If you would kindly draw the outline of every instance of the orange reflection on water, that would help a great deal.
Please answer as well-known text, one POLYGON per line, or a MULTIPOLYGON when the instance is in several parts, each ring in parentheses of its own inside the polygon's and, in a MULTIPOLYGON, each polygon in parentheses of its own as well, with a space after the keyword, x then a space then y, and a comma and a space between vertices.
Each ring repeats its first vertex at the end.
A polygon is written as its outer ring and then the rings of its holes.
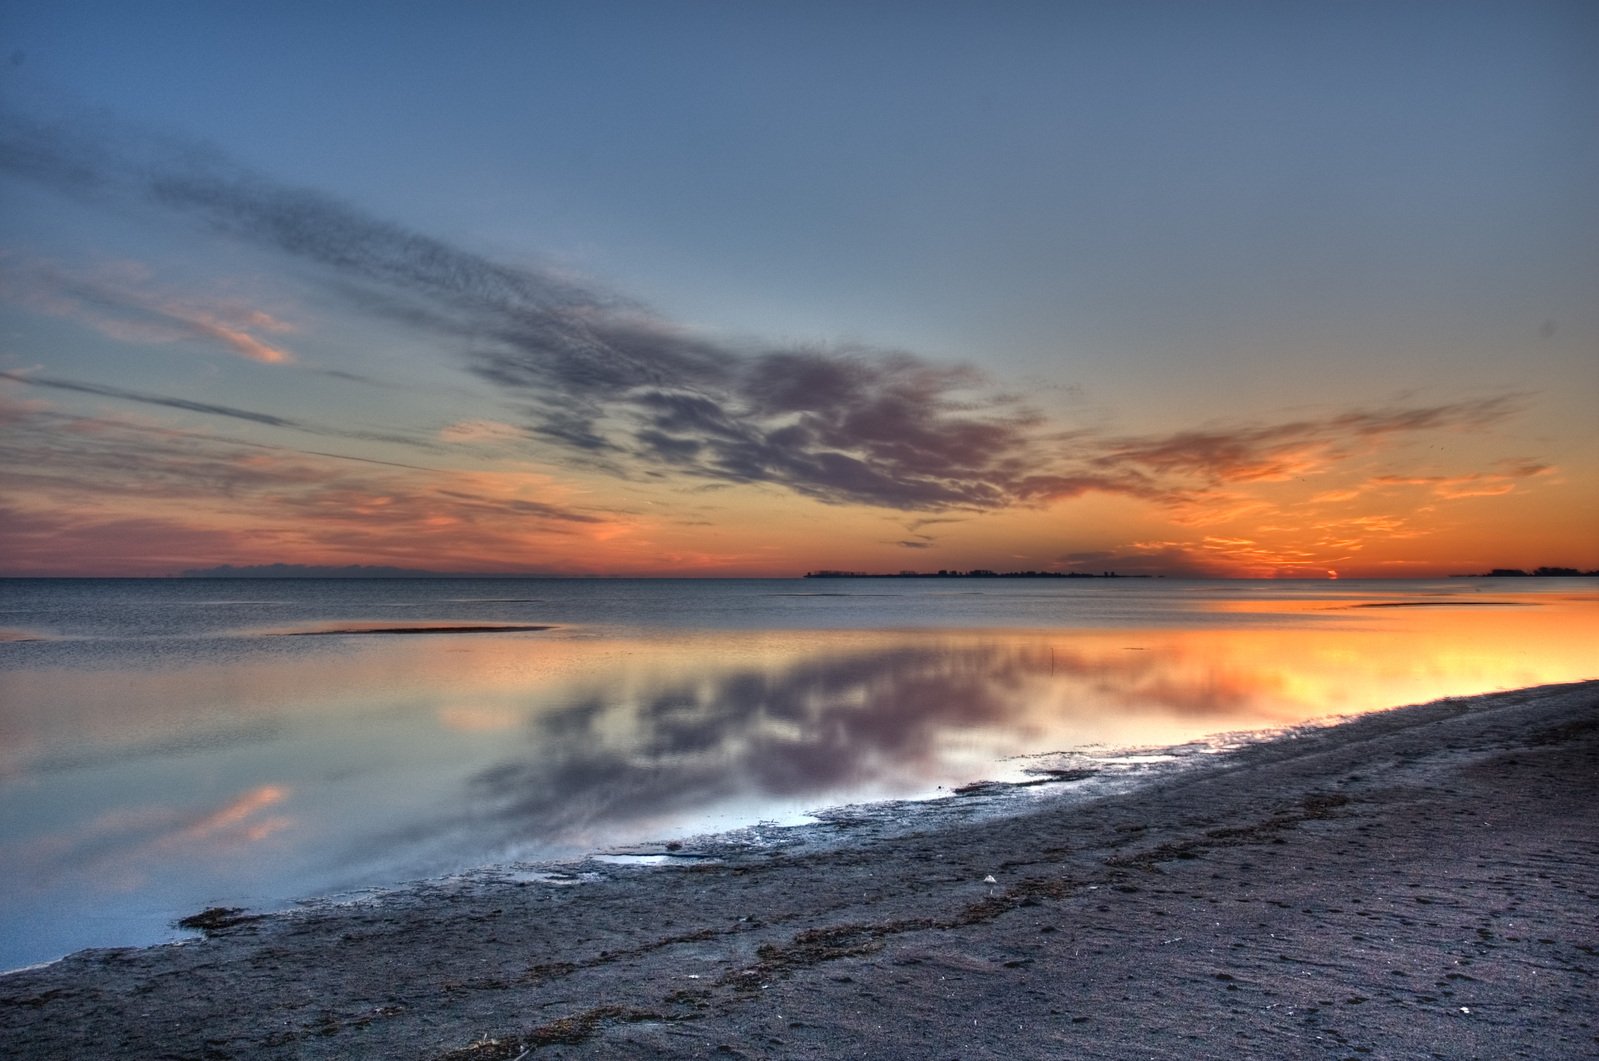
POLYGON ((204 812, 172 801, 131 805, 116 803, 96 814, 17 843, 0 837, 0 850, 11 864, 28 869, 34 887, 43 891, 59 886, 63 875, 90 874, 99 887, 109 892, 130 892, 144 886, 152 876, 168 870, 174 861, 219 864, 234 862, 249 848, 293 826, 293 818, 270 812, 292 795, 285 786, 266 784, 239 794, 220 807, 204 812))
POLYGON ((1398 609, 1352 609, 1330 618, 1323 605, 1294 609, 1326 620, 1281 626, 1080 634, 1050 639, 1057 656, 1085 686, 1066 695, 1094 700, 1110 713, 1139 720, 1109 738, 1161 744, 1194 736, 1194 726, 1254 728, 1284 725, 1441 698, 1595 677, 1592 646, 1599 637, 1599 611, 1581 602, 1503 609, 1447 606, 1398 609))
POLYGON ((242 794, 228 804, 190 824, 168 839, 172 844, 190 844, 253 843, 258 842, 292 824, 291 820, 281 815, 262 815, 288 798, 290 791, 283 785, 268 784, 259 786, 242 794))
POLYGON ((947 782, 981 758, 1094 744, 1145 745, 1181 742, 1216 731, 1270 727, 1442 697, 1592 677, 1599 608, 1588 598, 1558 597, 1521 605, 1456 601, 1396 608, 1365 597, 1330 604, 1326 599, 1220 602, 1214 611, 1268 619, 1174 629, 669 632, 623 639, 575 628, 508 634, 343 638, 329 651, 150 669, 14 672, 0 679, 10 703, 35 707, 8 712, 1 776, 20 777, 65 744, 106 754, 174 741, 220 748, 284 731, 355 745, 372 725, 425 716, 437 731, 471 737, 533 731, 551 750, 581 739, 645 760, 682 754, 691 730, 696 755, 715 747, 729 769, 774 742, 860 761, 850 777, 947 782))
POLYGON ((1445 600, 1392 608, 1378 595, 1244 603, 1218 605, 1184 628, 634 632, 626 636, 596 628, 396 636, 344 634, 292 639, 294 649, 252 647, 125 667, 15 668, 0 674, 0 778, 12 826, 0 838, 0 895, 24 921, 35 896, 79 893, 89 909, 113 884, 169 889, 180 911, 241 891, 291 897, 353 882, 395 881, 505 858, 562 856, 624 842, 734 827, 848 801, 930 795, 979 778, 1020 777, 1032 753, 1174 745, 1221 732, 1270 729, 1412 702, 1594 677, 1599 610, 1592 598, 1545 596, 1514 607, 1445 600))

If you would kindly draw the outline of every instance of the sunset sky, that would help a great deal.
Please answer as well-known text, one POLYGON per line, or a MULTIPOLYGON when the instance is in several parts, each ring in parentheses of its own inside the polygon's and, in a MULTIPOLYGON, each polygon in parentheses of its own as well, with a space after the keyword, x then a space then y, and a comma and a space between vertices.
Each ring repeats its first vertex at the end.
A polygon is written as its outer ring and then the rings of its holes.
POLYGON ((1034 569, 1263 576, 1408 576, 1551 564, 1599 569, 1599 11, 1595 3, 794 2, 159 3, 8 0, 0 25, 0 574, 162 575, 225 564, 381 565, 438 571, 626 575, 796 575, 810 569, 1034 569))

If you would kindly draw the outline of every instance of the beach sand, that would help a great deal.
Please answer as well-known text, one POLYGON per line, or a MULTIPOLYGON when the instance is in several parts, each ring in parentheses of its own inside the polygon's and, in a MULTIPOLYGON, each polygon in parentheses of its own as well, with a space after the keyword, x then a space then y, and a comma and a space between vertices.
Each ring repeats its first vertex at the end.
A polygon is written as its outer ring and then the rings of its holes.
POLYGON ((137 950, 91 950, 46 967, 0 977, 0 1055, 22 1058, 406 1058, 466 1061, 526 1057, 1089 1058, 1577 1058, 1599 1054, 1599 681, 1404 707, 1242 748, 1132 792, 1086 802, 1046 799, 1011 817, 928 828, 859 826, 846 842, 757 849, 686 843, 667 869, 588 863, 542 879, 487 877, 419 886, 362 902, 238 920, 215 915, 205 941, 137 950))

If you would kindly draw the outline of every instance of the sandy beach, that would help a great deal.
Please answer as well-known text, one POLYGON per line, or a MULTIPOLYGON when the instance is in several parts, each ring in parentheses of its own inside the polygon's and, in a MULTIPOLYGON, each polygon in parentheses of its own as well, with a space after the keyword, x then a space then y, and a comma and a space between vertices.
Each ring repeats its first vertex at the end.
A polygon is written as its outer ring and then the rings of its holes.
POLYGON ((203 941, 145 949, 86 951, 46 967, 0 976, 0 1054, 22 1058, 407 1058, 454 1061, 550 1057, 1130 1058, 1157 1057, 1599 1057, 1599 681, 1403 707, 1245 747, 1135 791, 1089 802, 1040 800, 1027 814, 932 828, 839 817, 840 842, 753 848, 691 842, 663 851, 664 867, 588 863, 423 885, 364 901, 265 916, 212 914, 203 941))

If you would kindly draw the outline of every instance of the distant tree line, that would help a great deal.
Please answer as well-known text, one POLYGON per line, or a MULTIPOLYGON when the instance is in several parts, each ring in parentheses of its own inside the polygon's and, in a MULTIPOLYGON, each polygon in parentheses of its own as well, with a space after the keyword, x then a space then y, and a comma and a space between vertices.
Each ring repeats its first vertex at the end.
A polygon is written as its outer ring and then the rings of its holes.
POLYGON ((1599 577, 1599 569, 1586 571, 1567 567, 1541 566, 1531 571, 1507 568, 1496 568, 1479 577, 1599 577))
POLYGON ((1113 571, 1096 574, 1077 572, 1038 571, 1034 570, 1001 572, 987 569, 956 570, 942 569, 935 572, 921 572, 905 570, 895 573, 880 573, 825 569, 805 573, 804 578, 1054 578, 1058 579, 1103 578, 1147 578, 1153 576, 1143 575, 1121 575, 1113 571))

